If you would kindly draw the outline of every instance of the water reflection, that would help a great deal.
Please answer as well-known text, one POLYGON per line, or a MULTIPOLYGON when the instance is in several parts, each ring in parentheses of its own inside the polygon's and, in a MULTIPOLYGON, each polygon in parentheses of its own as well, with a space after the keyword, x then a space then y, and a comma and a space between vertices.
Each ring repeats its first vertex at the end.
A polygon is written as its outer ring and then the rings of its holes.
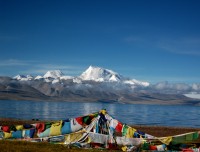
POLYGON ((130 124, 151 125, 177 126, 194 127, 200 127, 199 119, 200 113, 199 107, 191 106, 173 106, 151 105, 139 105, 117 104, 95 103, 86 103, 64 102, 46 102, 40 101, 42 102, 20 101, 9 101, 11 100, 1 101, 0 99, 0 117, 14 118, 21 119, 29 119, 52 120, 56 120, 76 117, 79 116, 86 115, 90 113, 96 112, 102 109, 106 109, 109 113, 113 117, 124 123, 130 124))

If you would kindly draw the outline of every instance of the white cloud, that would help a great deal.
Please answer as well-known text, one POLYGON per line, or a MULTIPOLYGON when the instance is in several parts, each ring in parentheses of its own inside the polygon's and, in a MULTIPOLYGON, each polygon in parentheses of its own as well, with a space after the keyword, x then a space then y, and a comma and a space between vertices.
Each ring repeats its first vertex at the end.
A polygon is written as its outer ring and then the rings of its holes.
POLYGON ((164 39, 158 42, 158 47, 164 49, 164 50, 169 52, 178 54, 193 55, 200 55, 200 38, 178 38, 176 39, 164 39))
POLYGON ((82 72, 83 67, 79 66, 69 65, 64 65, 58 64, 60 65, 52 64, 43 64, 39 63, 39 64, 32 65, 32 67, 22 72, 25 72, 27 74, 40 75, 44 75, 47 71, 54 70, 60 70, 66 75, 76 75, 80 74, 81 70, 82 72))
POLYGON ((11 66, 25 66, 30 65, 30 61, 25 61, 13 59, 9 59, 7 60, 3 60, 0 62, 0 66, 2 67, 11 66))
POLYGON ((174 94, 176 93, 183 94, 192 93, 190 92, 200 93, 200 83, 186 84, 188 83, 170 83, 167 81, 163 81, 165 82, 160 82, 155 84, 151 86, 150 91, 152 91, 157 92, 157 91, 161 93, 169 93, 174 94))
POLYGON ((123 37, 123 41, 129 43, 134 44, 147 46, 150 48, 154 48, 156 47, 160 49, 161 50, 176 54, 195 55, 200 55, 200 37, 191 37, 187 36, 183 37, 174 37, 173 35, 171 36, 165 37, 162 35, 155 35, 151 36, 147 34, 148 35, 139 35, 141 36, 135 35, 131 35, 124 38, 123 37))
POLYGON ((81 74, 81 72, 86 68, 82 66, 71 65, 55 64, 50 64, 42 63, 41 61, 37 61, 29 60, 31 61, 26 60, 10 59, 6 59, 8 60, 4 60, 0 61, 1 73, 2 73, 1 75, 13 75, 22 74, 27 75, 25 74, 38 75, 44 75, 47 71, 52 70, 61 70, 64 74, 69 75, 76 75, 74 76, 81 74), (4 71, 4 74, 3 73, 4 71))
POLYGON ((39 64, 36 66, 44 69, 52 70, 51 69, 53 70, 58 69, 76 69, 81 67, 70 65, 63 65, 49 64, 39 64))
POLYGON ((192 83, 192 88, 195 92, 196 91, 200 90, 200 84, 195 83, 193 85, 192 83))

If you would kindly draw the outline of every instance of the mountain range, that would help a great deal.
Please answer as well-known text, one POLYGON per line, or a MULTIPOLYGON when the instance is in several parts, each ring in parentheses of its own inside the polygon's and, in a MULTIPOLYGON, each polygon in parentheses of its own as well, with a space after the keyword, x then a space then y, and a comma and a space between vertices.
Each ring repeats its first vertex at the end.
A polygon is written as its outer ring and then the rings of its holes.
POLYGON ((95 66, 90 66, 79 76, 68 76, 59 70, 48 71, 47 73, 42 76, 40 75, 36 76, 26 75, 18 75, 12 78, 3 76, 0 77, 0 100, 26 100, 49 101, 68 101, 91 102, 127 103, 144 104, 185 104, 200 105, 200 100, 191 98, 184 95, 193 93, 198 94, 200 91, 200 84, 196 83, 191 85, 183 83, 177 83, 173 84, 166 81, 164 82, 160 82, 156 84, 152 84, 148 82, 141 81, 123 76, 111 70, 95 66))

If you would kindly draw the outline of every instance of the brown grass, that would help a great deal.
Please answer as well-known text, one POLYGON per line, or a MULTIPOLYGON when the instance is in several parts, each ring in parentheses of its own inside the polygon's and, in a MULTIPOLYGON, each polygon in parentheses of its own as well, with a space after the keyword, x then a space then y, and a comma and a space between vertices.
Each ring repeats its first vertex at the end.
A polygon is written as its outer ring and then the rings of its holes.
MULTIPOLYGON (((92 152, 109 151, 105 149, 81 149, 74 147, 69 148, 64 145, 55 144, 45 143, 34 143, 22 141, 13 141, 4 140, 0 141, 0 151, 3 152, 81 152, 92 152)), ((114 151, 116 152, 117 150, 112 151, 114 152, 114 151)), ((110 151, 112 150, 109 150, 110 151)))

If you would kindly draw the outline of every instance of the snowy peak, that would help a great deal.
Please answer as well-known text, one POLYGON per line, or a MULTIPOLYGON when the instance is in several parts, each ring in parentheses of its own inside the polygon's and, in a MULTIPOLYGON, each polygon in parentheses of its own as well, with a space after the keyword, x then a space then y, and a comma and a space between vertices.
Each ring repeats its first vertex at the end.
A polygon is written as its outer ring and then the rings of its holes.
POLYGON ((84 72, 80 75, 80 78, 83 80, 91 80, 99 82, 106 81, 116 81, 118 82, 122 80, 123 79, 122 76, 121 76, 117 73, 111 70, 98 67, 93 66, 89 66, 89 68, 84 72))
POLYGON ((24 81, 29 81, 33 79, 34 78, 30 75, 25 76, 23 75, 18 75, 12 78, 17 80, 24 81))
POLYGON ((55 84, 58 83, 63 83, 63 81, 68 80, 72 80, 74 84, 75 83, 81 84, 82 82, 86 80, 98 82, 115 82, 119 83, 133 87, 137 86, 141 86, 146 87, 150 85, 148 82, 139 81, 134 79, 131 79, 124 77, 121 75, 111 70, 99 67, 93 66, 89 66, 89 68, 84 71, 81 75, 76 77, 72 76, 67 76, 65 75, 59 70, 48 71, 44 76, 37 76, 34 78, 32 76, 28 75, 26 76, 22 75, 18 75, 13 78, 20 81, 29 81, 33 80, 42 81, 49 83, 55 84))
POLYGON ((39 75, 35 77, 35 80, 39 80, 44 78, 43 77, 39 75))
POLYGON ((52 78, 56 79, 61 77, 65 75, 59 70, 52 70, 54 71, 49 71, 42 77, 45 78, 52 78))
POLYGON ((13 78, 13 79, 20 80, 23 78, 26 78, 26 76, 22 75, 18 75, 14 77, 13 78))

